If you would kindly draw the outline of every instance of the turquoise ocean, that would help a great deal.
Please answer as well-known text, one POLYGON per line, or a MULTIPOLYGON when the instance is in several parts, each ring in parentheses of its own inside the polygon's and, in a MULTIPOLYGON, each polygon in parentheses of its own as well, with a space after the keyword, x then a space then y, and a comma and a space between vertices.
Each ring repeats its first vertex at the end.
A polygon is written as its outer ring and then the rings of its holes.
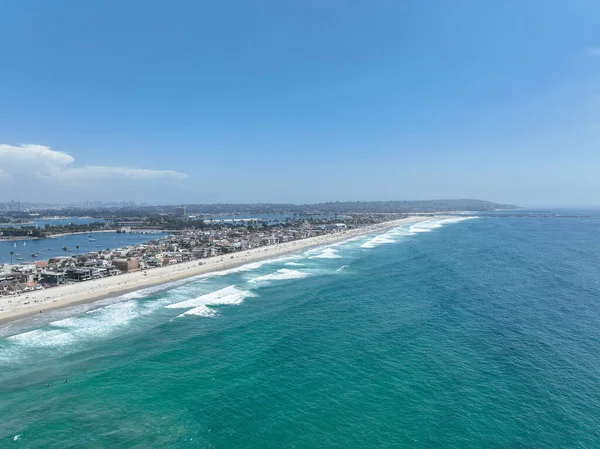
POLYGON ((139 291, 91 305, 56 311, 0 328, 0 448, 464 448, 600 448, 600 214, 585 218, 489 217, 430 221, 201 277, 139 291))

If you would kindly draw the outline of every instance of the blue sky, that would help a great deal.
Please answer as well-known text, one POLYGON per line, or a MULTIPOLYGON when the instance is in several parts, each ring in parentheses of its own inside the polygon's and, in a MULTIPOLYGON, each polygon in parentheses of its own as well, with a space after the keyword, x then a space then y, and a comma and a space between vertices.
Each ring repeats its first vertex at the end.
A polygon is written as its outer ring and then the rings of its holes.
POLYGON ((265 0, 214 2, 188 1, 55 1, 3 0, 0 9, 0 200, 78 201, 83 200, 131 200, 155 203, 252 202, 295 202, 451 198, 478 198, 524 205, 600 205, 600 1, 451 1, 265 0))

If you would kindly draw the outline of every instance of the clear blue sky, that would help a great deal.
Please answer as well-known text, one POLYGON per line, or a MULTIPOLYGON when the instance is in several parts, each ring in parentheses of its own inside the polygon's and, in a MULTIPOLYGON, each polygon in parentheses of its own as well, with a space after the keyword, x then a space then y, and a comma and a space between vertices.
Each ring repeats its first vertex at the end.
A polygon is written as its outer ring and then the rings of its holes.
POLYGON ((476 0, 386 1, 331 0, 131 1, 2 0, 0 6, 0 200, 130 200, 157 203, 208 202, 295 202, 451 198, 477 198, 528 205, 591 205, 600 203, 600 2, 590 0, 548 1, 509 0, 498 2, 476 0))

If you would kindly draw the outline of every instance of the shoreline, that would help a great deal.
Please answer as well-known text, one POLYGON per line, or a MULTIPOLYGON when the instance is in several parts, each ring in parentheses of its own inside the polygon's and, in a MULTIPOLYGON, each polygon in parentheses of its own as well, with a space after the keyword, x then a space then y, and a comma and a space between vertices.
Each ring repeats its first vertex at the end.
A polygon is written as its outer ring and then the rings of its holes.
POLYGON ((39 239, 49 239, 66 236, 73 235, 89 234, 98 233, 107 233, 116 232, 116 229, 112 229, 108 230, 101 230, 85 231, 81 231, 66 233, 56 234, 41 238, 39 239))
POLYGON ((81 231, 49 235, 44 237, 31 237, 23 236, 4 238, 0 238, 0 242, 3 241, 21 241, 42 240, 51 239, 59 237, 74 235, 88 234, 97 233, 105 233, 116 232, 116 229, 112 229, 110 230, 105 230, 81 231))
POLYGON ((0 326, 47 311, 82 304, 90 303, 111 297, 114 297, 145 288, 168 283, 209 273, 221 271, 258 261, 275 258, 303 250, 387 230, 396 227, 430 220, 433 217, 411 217, 391 221, 356 229, 256 248, 244 251, 155 268, 144 271, 140 271, 67 285, 29 292, 18 296, 0 296, 0 326))

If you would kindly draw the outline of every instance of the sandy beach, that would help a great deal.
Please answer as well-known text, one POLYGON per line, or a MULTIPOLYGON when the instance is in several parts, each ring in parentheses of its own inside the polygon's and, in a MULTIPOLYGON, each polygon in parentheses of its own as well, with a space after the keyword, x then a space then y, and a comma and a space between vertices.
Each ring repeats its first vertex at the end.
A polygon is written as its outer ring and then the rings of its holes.
POLYGON ((321 246, 367 234, 381 232, 394 227, 428 220, 428 217, 410 217, 374 225, 275 245, 256 248, 250 250, 156 268, 89 281, 55 287, 22 294, 18 296, 0 296, 0 324, 52 309, 65 307, 77 304, 92 302, 110 296, 117 296, 127 292, 220 270, 224 270, 255 261, 274 258, 287 254, 304 250, 311 247, 321 246))

